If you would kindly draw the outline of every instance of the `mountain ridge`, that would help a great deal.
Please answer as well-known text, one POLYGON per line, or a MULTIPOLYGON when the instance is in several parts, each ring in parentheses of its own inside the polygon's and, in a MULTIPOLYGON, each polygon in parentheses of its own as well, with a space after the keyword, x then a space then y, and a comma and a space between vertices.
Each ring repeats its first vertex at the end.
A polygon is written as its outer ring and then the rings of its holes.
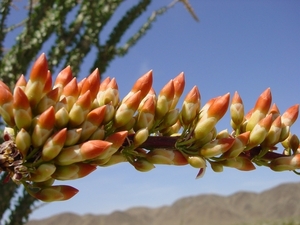
POLYGON ((94 215, 94 214, 79 215, 71 213, 63 213, 41 220, 34 220, 30 221, 25 225, 36 225, 40 224, 49 225, 138 225, 184 225, 182 224, 195 225, 200 223, 207 225, 236 225, 241 224, 246 225, 259 224, 265 222, 264 224, 282 224, 286 221, 300 221, 300 183, 286 183, 259 193, 241 191, 227 196, 212 194, 203 194, 195 196, 180 198, 171 205, 167 206, 162 206, 157 208, 139 207, 130 208, 123 211, 115 211, 109 214, 94 215))

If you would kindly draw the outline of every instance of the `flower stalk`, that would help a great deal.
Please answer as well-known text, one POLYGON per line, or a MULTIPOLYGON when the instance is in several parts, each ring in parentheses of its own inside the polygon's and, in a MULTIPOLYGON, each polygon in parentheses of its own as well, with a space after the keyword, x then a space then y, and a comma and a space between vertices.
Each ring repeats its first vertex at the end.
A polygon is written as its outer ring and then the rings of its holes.
POLYGON ((0 81, 0 115, 6 124, 3 137, 4 141, 0 146, 0 172, 7 172, 9 177, 17 184, 24 185, 27 191, 34 197, 46 202, 67 200, 75 195, 79 190, 67 185, 55 185, 56 179, 65 181, 82 178, 95 171, 98 166, 103 167, 125 162, 130 163, 137 171, 144 172, 152 170, 158 164, 182 166, 189 165, 199 170, 195 178, 202 178, 209 164, 214 172, 221 172, 227 167, 247 171, 255 169, 255 165, 263 165, 275 171, 295 170, 300 169, 300 153, 299 138, 290 132, 290 128, 297 119, 299 112, 299 104, 292 106, 281 115, 276 105, 272 103, 272 97, 270 87, 259 96, 254 108, 245 114, 241 96, 236 92, 230 102, 230 93, 210 99, 201 109, 201 95, 196 85, 186 95, 181 108, 176 107, 184 90, 185 78, 183 72, 168 82, 157 95, 152 87, 153 79, 153 72, 149 71, 136 81, 132 88, 124 98, 120 99, 116 78, 107 78, 101 82, 98 69, 94 70, 89 76, 80 81, 73 77, 71 68, 67 67, 58 74, 55 80, 52 80, 45 55, 43 53, 34 64, 28 81, 21 75, 12 92, 5 83, 0 81), (229 108, 230 112, 232 132, 226 130, 218 131, 216 127, 229 108), (280 142, 284 148, 283 153, 277 151, 280 142))

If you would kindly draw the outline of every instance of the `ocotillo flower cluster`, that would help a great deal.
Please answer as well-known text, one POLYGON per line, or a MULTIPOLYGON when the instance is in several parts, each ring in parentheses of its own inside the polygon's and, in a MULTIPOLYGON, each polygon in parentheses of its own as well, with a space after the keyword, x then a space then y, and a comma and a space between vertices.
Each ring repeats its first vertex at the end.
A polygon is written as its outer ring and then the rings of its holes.
POLYGON ((33 196, 44 201, 57 201, 70 199, 79 190, 67 185, 55 185, 55 180, 65 181, 85 177, 99 166, 109 166, 124 162, 130 163, 136 170, 145 172, 154 168, 155 164, 178 165, 191 165, 199 170, 197 178, 203 175, 208 164, 215 172, 221 172, 225 166, 244 171, 255 169, 255 164, 267 166, 275 171, 296 170, 300 168, 300 150, 298 137, 290 132, 290 128, 297 118, 300 105, 294 105, 281 114, 275 104, 272 105, 272 97, 269 87, 260 95, 253 109, 245 114, 242 99, 236 91, 231 101, 229 93, 211 99, 201 107, 201 94, 195 85, 184 98, 181 108, 176 107, 185 87, 185 80, 183 72, 167 83, 157 95, 152 87, 152 71, 148 72, 136 81, 129 93, 123 99, 119 98, 118 86, 115 79, 107 78, 100 82, 100 75, 97 69, 86 78, 78 82, 72 75, 71 67, 67 67, 59 73, 54 81, 48 68, 44 53, 34 62, 28 81, 21 75, 12 91, 0 80, 0 115, 6 124, 3 137, 4 141, 0 147, 0 172, 6 172, 11 179, 18 184, 23 184, 28 192, 33 196), (232 131, 217 131, 216 124, 230 109, 232 131), (284 152, 277 152, 277 146, 281 142, 284 152))

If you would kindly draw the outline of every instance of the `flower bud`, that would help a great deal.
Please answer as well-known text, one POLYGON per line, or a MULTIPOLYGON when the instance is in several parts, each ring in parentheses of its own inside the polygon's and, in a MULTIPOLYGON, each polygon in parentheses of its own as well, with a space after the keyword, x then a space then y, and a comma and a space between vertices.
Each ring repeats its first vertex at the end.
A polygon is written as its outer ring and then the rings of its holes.
POLYGON ((177 150, 168 150, 160 148, 157 148, 150 151, 150 152, 146 154, 146 159, 150 162, 154 164, 158 164, 175 165, 184 165, 188 164, 186 157, 179 151, 177 150))
POLYGON ((235 168, 242 171, 250 171, 255 169, 255 167, 251 161, 251 160, 245 157, 239 156, 238 157, 224 160, 219 162, 224 166, 235 168))
POLYGON ((51 163, 43 163, 45 164, 41 164, 36 170, 32 172, 30 176, 30 180, 34 182, 42 182, 47 180, 50 179, 52 174, 53 174, 56 169, 55 165, 51 163))
POLYGON ((184 100, 180 114, 180 118, 183 125, 188 126, 191 124, 191 123, 196 117, 200 109, 200 104, 201 106, 200 99, 201 97, 198 89, 195 85, 187 95, 184 100))
POLYGON ((17 133, 15 142, 16 142, 17 147, 21 153, 24 159, 27 155, 27 153, 31 145, 31 137, 29 133, 24 129, 23 128, 17 133))
POLYGON ((150 71, 146 73, 136 81, 131 90, 127 95, 123 98, 122 103, 126 101, 133 95, 138 92, 140 92, 140 99, 143 99, 148 93, 152 86, 153 78, 152 74, 152 70, 150 70, 150 71))
POLYGON ((251 131, 258 122, 266 116, 270 108, 272 100, 272 97, 270 88, 268 88, 260 95, 255 105, 251 116, 249 120, 248 121, 246 128, 247 131, 251 131))
POLYGON ((184 90, 185 84, 185 79, 184 74, 182 71, 180 74, 173 79, 174 89, 174 97, 172 103, 170 107, 170 109, 172 109, 176 108, 176 106, 184 90))
POLYGON ((227 159, 231 158, 235 158, 241 154, 244 150, 246 145, 247 145, 250 135, 250 131, 243 133, 239 135, 235 138, 235 141, 231 148, 222 155, 222 158, 226 158, 227 159))
POLYGON ((81 96, 87 92, 88 91, 90 91, 91 99, 95 99, 97 95, 100 85, 100 77, 99 70, 97 69, 95 69, 87 78, 84 82, 80 91, 81 92, 80 95, 81 96))
POLYGON ((296 154, 296 155, 280 157, 273 160, 272 160, 270 164, 270 168, 275 171, 276 171, 295 170, 300 168, 300 154, 296 154))
POLYGON ((221 163, 217 162, 210 162, 211 167, 214 172, 223 172, 223 165, 221 163))
MULTIPOLYGON (((64 98, 66 98, 67 108, 68 111, 70 111, 72 107, 75 103, 77 100, 79 96, 79 92, 77 83, 77 79, 75 77, 63 87, 61 97, 60 95, 60 100, 64 98)), ((58 91, 58 88, 57 89, 58 91)))
POLYGON ((106 106, 105 105, 100 107, 99 107, 89 112, 86 119, 80 127, 82 128, 81 136, 79 140, 79 142, 81 142, 85 141, 95 132, 102 122, 103 120, 104 119, 106 106))
POLYGON ((136 148, 137 147, 144 143, 148 138, 149 136, 149 132, 148 128, 143 128, 139 130, 134 134, 133 144, 136 148))
POLYGON ((204 145, 199 151, 200 155, 207 158, 214 157, 223 153, 227 151, 231 148, 235 141, 235 139, 233 138, 224 138, 222 139, 216 139, 204 145))
POLYGON ((189 156, 188 158, 188 162, 192 167, 197 168, 202 168, 206 167, 206 163, 205 159, 199 156, 189 156))
POLYGON ((14 110, 13 108, 14 118, 15 122, 18 128, 19 129, 23 128, 27 130, 30 128, 32 120, 32 114, 31 109, 28 98, 22 90, 21 88, 17 88, 14 95, 14 110))
POLYGON ((63 147, 67 137, 67 128, 64 128, 51 136, 45 143, 42 150, 42 160, 45 161, 49 161, 55 158, 60 152, 63 147))
POLYGON ((96 166, 91 165, 86 163, 74 163, 74 164, 63 166, 58 166, 57 165, 56 170, 52 175, 52 177, 58 180, 72 180, 81 178, 86 176, 95 170, 96 170, 96 166))
POLYGON ((158 96, 156 107, 155 118, 155 120, 159 120, 163 118, 167 113, 170 109, 174 96, 174 87, 173 80, 171 80, 163 87, 158 96))
POLYGON ((96 165, 107 167, 107 166, 111 166, 122 162, 128 162, 127 158, 121 153, 119 152, 117 152, 111 156, 108 160, 106 160, 104 164, 98 164, 96 165))
POLYGON ((239 92, 235 92, 234 96, 233 97, 232 102, 230 106, 230 109, 231 119, 234 123, 236 126, 240 126, 242 123, 244 119, 244 107, 243 102, 241 98, 238 93, 239 92))
POLYGON ((269 114, 268 116, 260 120, 254 127, 250 134, 249 141, 248 146, 247 144, 247 149, 249 149, 258 145, 262 143, 265 139, 266 138, 271 126, 272 122, 272 115, 269 114))
POLYGON ((141 108, 140 108, 138 113, 136 122, 135 126, 135 130, 140 130, 138 129, 146 128, 151 129, 153 126, 155 110, 155 102, 153 98, 151 97, 149 97, 144 103, 141 108))
MULTIPOLYGON (((26 89, 27 82, 24 75, 22 74, 17 81, 14 88, 14 93, 17 88, 21 88, 23 91, 24 93, 25 91, 25 87, 26 89)), ((8 91, 10 91, 9 88, 8 91)), ((1 84, 1 80, 0 82, 1 84)))
POLYGON ((86 91, 76 102, 72 107, 69 113, 69 123, 71 127, 75 127, 81 124, 86 118, 87 114, 88 114, 92 104, 92 101, 90 91, 86 91))
POLYGON ((282 114, 281 119, 283 121, 281 121, 283 125, 291 127, 293 123, 297 120, 299 112, 299 104, 297 104, 293 106, 288 109, 282 114))
POLYGON ((9 90, 9 89, 4 83, 0 81, 0 115, 4 121, 6 123, 10 126, 13 127, 15 124, 13 110, 13 96, 9 90))
POLYGON ((128 131, 120 131, 112 134, 105 139, 105 141, 111 143, 110 147, 105 151, 100 154, 97 158, 98 159, 104 159, 109 158, 119 150, 123 144, 128 134, 128 131))
POLYGON ((139 158, 130 163, 135 167, 135 169, 141 172, 147 172, 153 169, 154 168, 156 167, 151 163, 145 159, 143 158, 139 158))
POLYGON ((86 160, 90 160, 98 157, 106 151, 113 144, 111 143, 106 141, 100 140, 91 140, 79 145, 75 145, 70 147, 63 148, 60 153, 55 159, 55 163, 58 165, 69 165, 78 162, 82 162, 86 160))
POLYGON ((127 124, 131 119, 136 111, 138 107, 140 102, 141 92, 139 91, 135 93, 125 101, 123 101, 119 108, 116 111, 114 118, 114 126, 118 128, 119 127, 121 127, 127 124))
POLYGON ((30 74, 29 81, 28 81, 25 89, 25 93, 30 103, 31 107, 35 108, 35 107, 42 97, 45 84, 47 80, 48 71, 48 67, 47 60, 45 54, 43 54, 35 61, 30 74))
POLYGON ((37 122, 35 126, 34 127, 32 135, 32 143, 34 147, 39 147, 43 145, 47 139, 51 134, 53 130, 55 122, 55 112, 53 107, 50 107, 50 108, 41 114, 37 120, 37 122))
MULTIPOLYGON (((262 146, 266 146, 270 147, 274 145, 279 141, 282 129, 281 118, 279 115, 272 123, 272 124, 265 139, 264 140, 261 144, 262 146)), ((273 118, 273 115, 272 116, 273 118)))
POLYGON ((55 88, 48 92, 39 102, 36 108, 36 112, 39 114, 43 113, 46 110, 51 106, 55 106, 59 98, 58 92, 58 88, 55 88))
POLYGON ((63 145, 67 146, 71 146, 77 144, 79 140, 81 135, 82 129, 83 128, 74 128, 76 129, 71 129, 67 130, 66 139, 65 144, 63 145))
POLYGON ((36 192, 32 191, 27 188, 27 191, 34 197, 45 202, 62 201, 67 200, 71 198, 76 194, 78 193, 78 190, 70 186, 64 185, 59 185, 55 186, 45 187, 40 190, 36 192))
POLYGON ((73 78, 72 71, 70 66, 68 66, 61 71, 60 71, 56 78, 53 88, 53 89, 58 88, 59 96, 62 94, 63 90, 63 89, 73 78))

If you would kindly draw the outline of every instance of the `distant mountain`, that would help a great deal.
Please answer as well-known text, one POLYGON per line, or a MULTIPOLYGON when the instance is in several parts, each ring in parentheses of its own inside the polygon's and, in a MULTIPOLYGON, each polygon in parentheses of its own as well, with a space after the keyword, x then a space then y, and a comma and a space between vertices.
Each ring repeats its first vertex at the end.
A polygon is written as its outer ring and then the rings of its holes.
POLYGON ((125 211, 116 211, 107 215, 87 215, 81 216, 70 213, 64 213, 42 220, 35 220, 29 221, 26 225, 123 225, 217 225, 254 225, 258 224, 265 225, 269 224, 284 225, 300 225, 300 183, 284 184, 258 194, 249 192, 239 192, 229 196, 223 196, 211 194, 209 195, 201 195, 190 197, 180 199, 170 206, 166 206, 157 208, 137 207, 129 209, 125 211))

